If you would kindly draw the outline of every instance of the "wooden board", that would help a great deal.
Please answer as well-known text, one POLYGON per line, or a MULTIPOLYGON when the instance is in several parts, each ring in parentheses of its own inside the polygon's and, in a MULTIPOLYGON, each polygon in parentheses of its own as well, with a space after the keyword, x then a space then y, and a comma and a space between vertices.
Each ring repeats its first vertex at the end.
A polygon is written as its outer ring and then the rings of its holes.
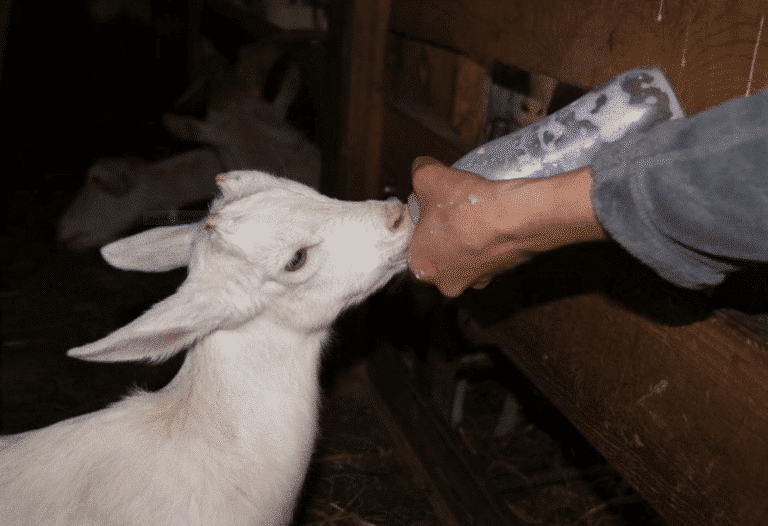
POLYGON ((389 33, 387 37, 384 82, 385 101, 383 113, 383 129, 381 149, 381 164, 384 171, 383 184, 391 193, 404 200, 411 192, 410 165, 417 156, 429 155, 449 165, 456 161, 466 152, 479 145, 484 135, 485 113, 488 95, 488 75, 485 67, 455 52, 389 33))
POLYGON ((476 322, 475 342, 498 345, 671 525, 709 524, 758 525, 768 523, 768 351, 767 342, 715 310, 711 296, 673 287, 615 246, 594 244, 570 247, 545 255, 496 279, 489 288, 462 297, 476 322))
POLYGON ((389 103, 385 108, 383 129, 382 156, 382 165, 387 173, 392 175, 388 185, 393 187, 397 196, 401 199, 405 199, 412 192, 410 167, 415 158, 422 155, 429 155, 449 165, 456 161, 463 155, 463 151, 455 146, 452 141, 446 138, 443 134, 435 133, 434 128, 425 124, 423 119, 419 118, 417 110, 407 106, 394 107, 389 103))
POLYGON ((742 333, 739 327, 720 317, 678 328, 660 326, 619 310, 597 295, 565 300, 526 311, 483 333, 483 340, 499 345, 605 456, 609 462, 651 502, 671 524, 714 524, 755 525, 768 523, 768 394, 768 347, 742 333))
POLYGON ((483 135, 489 80, 486 66, 457 53, 422 42, 402 37, 390 32, 386 43, 385 88, 387 102, 396 107, 406 105, 413 109, 409 112, 417 118, 434 122, 432 128, 462 150, 467 151, 478 145, 483 135), (443 127, 446 131, 438 130, 443 127))
POLYGON ((416 39, 431 42, 462 53, 482 64, 494 59, 534 72, 540 72, 581 87, 591 88, 633 67, 658 65, 669 77, 687 113, 692 114, 735 97, 759 90, 768 83, 768 47, 764 41, 768 28, 761 34, 768 11, 768 3, 759 0, 657 1, 638 2, 633 0, 519 0, 512 2, 493 0, 393 0, 390 30, 416 39))
POLYGON ((329 30, 330 67, 325 89, 329 95, 329 104, 324 110, 323 123, 329 127, 328 144, 323 144, 321 190, 328 195, 347 200, 361 200, 381 197, 382 188, 380 171, 383 98, 383 77, 385 41, 390 11, 390 0, 356 0, 347 2, 330 2, 328 6, 331 23, 329 30))

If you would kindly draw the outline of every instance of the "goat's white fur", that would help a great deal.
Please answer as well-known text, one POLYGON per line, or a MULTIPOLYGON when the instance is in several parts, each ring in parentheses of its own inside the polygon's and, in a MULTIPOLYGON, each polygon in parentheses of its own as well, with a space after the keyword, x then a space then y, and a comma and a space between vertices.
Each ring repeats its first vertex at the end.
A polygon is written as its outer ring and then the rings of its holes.
POLYGON ((155 305, 136 320, 99 341, 70 350, 67 355, 92 361, 163 360, 191 345, 180 372, 165 388, 156 392, 139 391, 101 411, 62 421, 49 427, 0 438, 0 522, 3 526, 116 525, 275 525, 288 523, 311 455, 316 426, 320 351, 333 321, 344 308, 363 299, 404 268, 412 224, 400 201, 339 202, 300 184, 257 172, 232 172, 216 178, 223 193, 214 201, 209 218, 197 224, 158 228, 105 246, 101 253, 114 267, 160 271, 188 264, 188 277, 175 294, 155 305), (304 265, 294 271, 288 265, 303 247, 309 247, 304 265))

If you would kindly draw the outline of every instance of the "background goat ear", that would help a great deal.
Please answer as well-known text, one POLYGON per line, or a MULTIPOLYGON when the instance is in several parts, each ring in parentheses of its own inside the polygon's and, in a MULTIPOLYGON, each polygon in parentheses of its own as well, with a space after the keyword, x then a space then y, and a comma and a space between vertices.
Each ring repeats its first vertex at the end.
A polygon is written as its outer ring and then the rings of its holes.
POLYGON ((188 116, 167 113, 162 115, 162 122, 165 128, 176 137, 183 140, 194 142, 202 142, 203 130, 205 125, 204 121, 188 116))
POLYGON ((209 295, 192 287, 183 285, 175 294, 156 304, 137 319, 100 340, 68 351, 67 356, 91 361, 113 362, 147 360, 154 363, 163 361, 185 348, 191 346, 197 338, 204 336, 214 330, 229 313, 209 295))
POLYGON ((288 109, 295 99, 299 92, 301 80, 301 69, 295 64, 291 64, 286 73, 281 88, 272 105, 272 111, 274 115, 281 122, 285 120, 288 109))
POLYGON ((125 270, 133 270, 149 272, 162 272, 189 265, 192 242, 199 227, 198 223, 154 228, 106 245, 100 250, 103 257, 111 266, 125 270))
POLYGON ((245 195, 251 195, 278 186, 285 185, 279 182, 282 179, 268 173, 254 170, 238 170, 216 175, 216 183, 219 188, 224 199, 235 199, 245 195))

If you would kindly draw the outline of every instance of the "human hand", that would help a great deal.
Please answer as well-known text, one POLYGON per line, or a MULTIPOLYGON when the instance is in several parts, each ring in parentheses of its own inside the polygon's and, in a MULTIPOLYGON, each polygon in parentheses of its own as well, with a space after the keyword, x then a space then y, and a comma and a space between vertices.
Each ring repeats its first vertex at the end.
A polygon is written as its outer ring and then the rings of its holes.
POLYGON ((568 244, 607 238, 595 216, 590 197, 592 178, 588 168, 568 172, 552 178, 490 181, 474 174, 449 168, 431 158, 421 157, 415 160, 412 167, 413 186, 420 208, 420 216, 412 237, 409 259, 409 266, 417 279, 435 284, 445 296, 456 297, 469 287, 480 288, 488 284, 495 275, 526 261, 536 254, 568 244))

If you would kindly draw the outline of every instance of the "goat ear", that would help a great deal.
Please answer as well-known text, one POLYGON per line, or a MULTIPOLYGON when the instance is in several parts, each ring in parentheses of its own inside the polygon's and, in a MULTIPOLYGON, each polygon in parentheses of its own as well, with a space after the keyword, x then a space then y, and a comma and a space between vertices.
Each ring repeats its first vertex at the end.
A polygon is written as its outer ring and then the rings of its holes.
POLYGON ((66 353, 70 357, 91 361, 112 362, 146 360, 156 363, 167 359, 181 350, 192 345, 196 339, 209 333, 222 323, 223 317, 227 315, 226 308, 221 309, 221 304, 211 300, 210 296, 192 287, 183 285, 175 294, 159 302, 138 318, 124 327, 93 343, 71 349, 66 353))
POLYGON ((272 109, 273 113, 282 123, 285 119, 288 109, 296 97, 299 91, 301 79, 301 69, 295 64, 291 64, 285 74, 281 88, 272 105, 272 109))
POLYGON ((101 188, 108 193, 116 197, 123 196, 133 189, 138 180, 139 169, 133 159, 109 158, 103 159, 91 166, 88 170, 87 175, 88 179, 94 181, 101 188))
POLYGON ((149 272, 162 272, 189 265, 192 243, 199 227, 199 223, 155 228, 114 242, 101 247, 101 255, 111 266, 125 270, 135 270, 149 272))
POLYGON ((201 142, 202 138, 202 131, 204 122, 195 118, 190 116, 178 115, 170 113, 164 113, 161 118, 163 125, 171 134, 180 139, 192 142, 201 142))
POLYGON ((254 170, 238 170, 217 175, 215 179, 223 197, 226 199, 230 199, 252 194, 270 189, 271 188, 284 185, 282 179, 268 173, 254 170))

